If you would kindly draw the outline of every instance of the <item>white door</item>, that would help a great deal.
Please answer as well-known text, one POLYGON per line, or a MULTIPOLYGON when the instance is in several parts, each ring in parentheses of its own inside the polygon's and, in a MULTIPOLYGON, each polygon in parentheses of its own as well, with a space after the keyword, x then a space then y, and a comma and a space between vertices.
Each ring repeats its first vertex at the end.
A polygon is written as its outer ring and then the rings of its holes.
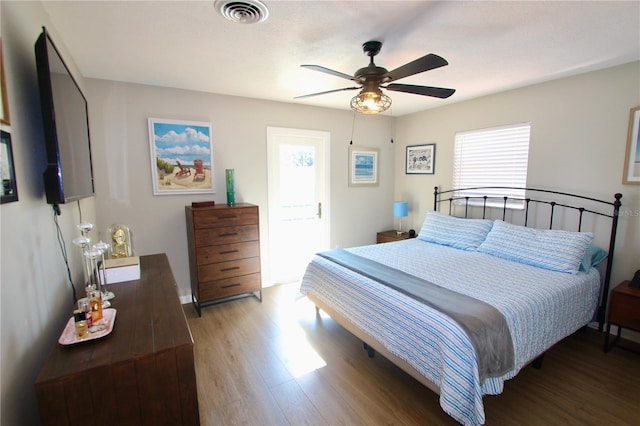
POLYGON ((268 161, 269 237, 270 283, 284 283, 300 279, 308 262, 314 253, 328 249, 329 245, 328 195, 328 150, 330 139, 329 132, 282 128, 267 127, 268 161))

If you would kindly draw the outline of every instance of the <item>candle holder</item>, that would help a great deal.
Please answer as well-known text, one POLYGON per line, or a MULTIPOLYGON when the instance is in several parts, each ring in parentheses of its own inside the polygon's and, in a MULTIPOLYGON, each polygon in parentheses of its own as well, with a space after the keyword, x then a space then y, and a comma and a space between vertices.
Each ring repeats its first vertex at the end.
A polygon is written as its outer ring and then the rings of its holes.
POLYGON ((84 286, 88 296, 92 291, 98 291, 100 296, 100 303, 102 308, 106 308, 111 306, 109 300, 116 296, 113 293, 106 290, 106 273, 104 272, 105 262, 104 254, 109 249, 109 245, 101 241, 91 247, 91 239, 89 236, 90 231, 95 227, 92 223, 84 222, 77 225, 81 232, 81 236, 74 239, 73 243, 81 248, 84 262, 84 286), (102 274, 100 270, 102 266, 102 274))
POLYGON ((115 296, 113 292, 107 290, 107 279, 105 258, 105 254, 108 250, 110 246, 106 242, 100 241, 92 247, 93 249, 99 251, 101 260, 98 266, 98 274, 102 299, 103 303, 103 308, 107 308, 111 306, 110 300, 114 298, 115 296))

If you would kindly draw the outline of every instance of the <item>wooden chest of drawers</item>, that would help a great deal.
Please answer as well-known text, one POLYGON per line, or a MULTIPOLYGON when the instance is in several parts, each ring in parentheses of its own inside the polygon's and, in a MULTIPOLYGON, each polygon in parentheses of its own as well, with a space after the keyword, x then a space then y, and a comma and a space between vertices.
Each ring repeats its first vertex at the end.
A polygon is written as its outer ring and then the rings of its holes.
POLYGON ((233 206, 194 207, 186 206, 186 215, 189 251, 192 296, 192 300, 199 315, 201 315, 201 307, 208 304, 218 303, 239 296, 249 296, 259 294, 258 299, 262 298, 261 287, 259 225, 258 206, 249 204, 238 204, 233 206))

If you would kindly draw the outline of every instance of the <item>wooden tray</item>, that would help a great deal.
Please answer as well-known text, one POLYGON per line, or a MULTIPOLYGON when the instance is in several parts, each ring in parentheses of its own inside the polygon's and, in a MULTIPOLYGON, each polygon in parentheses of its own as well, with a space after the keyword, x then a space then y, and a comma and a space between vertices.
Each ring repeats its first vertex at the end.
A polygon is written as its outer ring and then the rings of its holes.
POLYGON ((58 341, 62 345, 70 345, 89 341, 101 338, 111 333, 115 322, 116 313, 116 309, 108 308, 103 310, 103 318, 101 321, 106 327, 105 329, 95 332, 89 332, 87 337, 79 340, 76 336, 75 325, 73 316, 70 318, 58 341))

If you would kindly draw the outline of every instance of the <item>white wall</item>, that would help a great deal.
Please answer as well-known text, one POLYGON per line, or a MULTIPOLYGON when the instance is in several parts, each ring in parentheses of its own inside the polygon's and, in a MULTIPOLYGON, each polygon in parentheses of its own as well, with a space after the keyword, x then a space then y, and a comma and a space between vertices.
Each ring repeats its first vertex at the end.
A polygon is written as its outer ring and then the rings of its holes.
MULTIPOLYGON (((38 415, 34 391, 34 382, 49 348, 56 343, 63 326, 71 314, 73 302, 66 269, 59 246, 52 208, 45 200, 42 176, 46 163, 35 63, 34 44, 44 24, 56 38, 55 29, 51 26, 39 2, 3 2, 1 19, 3 54, 11 124, 11 133, 19 201, 0 205, 1 242, 0 246, 1 382, 0 425, 38 424, 38 415)), ((70 242, 79 235, 76 225, 80 222, 78 203, 61 206, 62 214, 58 218, 62 236, 66 243, 72 277, 79 291, 84 291, 82 285, 82 260, 79 249, 70 242)), ((79 202, 84 220, 95 222, 94 197, 79 202)), ((59 42, 57 47, 66 53, 64 43, 59 42)), ((74 64, 70 61, 68 65, 75 70, 74 64)))
POLYGON ((330 159, 331 169, 330 199, 331 245, 344 247, 375 243, 375 233, 393 226, 392 211, 394 148, 391 142, 391 118, 382 116, 356 116, 353 143, 380 148, 380 186, 371 188, 355 188, 347 186, 348 150, 354 116, 352 112, 301 106, 236 97, 100 80, 87 79, 96 184, 96 205, 99 229, 103 235, 108 226, 117 222, 126 224, 132 229, 134 250, 139 254, 167 252, 183 301, 190 300, 190 283, 184 206, 194 201, 213 200, 217 203, 225 203, 224 168, 235 168, 236 201, 257 204, 260 208, 261 252, 264 285, 269 283, 269 255, 268 248, 266 128, 272 126, 328 131, 331 135, 330 159), (215 195, 153 195, 147 121, 148 117, 211 122, 213 135, 215 195))
POLYGON ((410 201, 412 226, 419 228, 426 213, 433 205, 433 189, 435 185, 447 190, 451 188, 454 138, 455 132, 531 121, 531 133, 528 176, 528 186, 579 193, 596 198, 613 201, 613 194, 619 192, 623 194, 612 278, 612 287, 625 279, 629 279, 640 266, 640 185, 622 185, 622 178, 630 108, 640 105, 640 61, 624 65, 518 89, 401 117, 397 119, 395 192, 397 197, 410 201), (435 175, 404 175, 405 146, 423 143, 436 143, 435 175))

